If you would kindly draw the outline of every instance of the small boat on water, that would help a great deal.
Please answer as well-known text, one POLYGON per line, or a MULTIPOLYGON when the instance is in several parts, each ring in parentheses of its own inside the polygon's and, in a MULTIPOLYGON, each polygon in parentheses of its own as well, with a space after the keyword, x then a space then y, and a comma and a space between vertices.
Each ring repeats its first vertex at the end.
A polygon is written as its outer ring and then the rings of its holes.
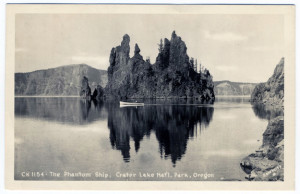
POLYGON ((132 102, 128 102, 120 101, 120 106, 144 106, 144 103, 132 102))

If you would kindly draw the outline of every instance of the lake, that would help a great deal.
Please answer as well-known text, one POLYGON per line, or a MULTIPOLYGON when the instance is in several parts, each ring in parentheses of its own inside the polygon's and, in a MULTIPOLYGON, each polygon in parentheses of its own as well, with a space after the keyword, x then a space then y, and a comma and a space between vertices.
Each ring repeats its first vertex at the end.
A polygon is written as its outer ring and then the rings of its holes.
POLYGON ((269 113, 252 106, 247 98, 217 98, 214 104, 203 105, 196 101, 188 100, 169 101, 159 100, 146 101, 144 106, 130 107, 120 107, 118 102, 104 101, 100 102, 83 100, 79 98, 36 98, 15 98, 15 180, 95 180, 104 181, 119 180, 142 181, 226 181, 239 180, 246 181, 244 173, 239 164, 242 159, 257 149, 262 143, 262 135, 267 126, 269 113))

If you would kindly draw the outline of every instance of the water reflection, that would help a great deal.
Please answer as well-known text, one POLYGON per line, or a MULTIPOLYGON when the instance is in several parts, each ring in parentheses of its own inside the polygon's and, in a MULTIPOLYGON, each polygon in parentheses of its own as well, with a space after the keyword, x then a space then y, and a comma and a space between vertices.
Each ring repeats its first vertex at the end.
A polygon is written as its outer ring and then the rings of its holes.
POLYGON ((232 97, 220 96, 216 98, 215 101, 217 103, 223 102, 228 103, 228 102, 232 103, 245 104, 249 104, 250 97, 232 97))
POLYGON ((83 120, 87 120, 88 118, 91 106, 91 101, 87 100, 82 100, 80 101, 80 105, 82 112, 81 110, 83 120))
POLYGON ((130 141, 134 142, 134 149, 137 153, 144 138, 154 134, 158 142, 159 146, 158 152, 162 158, 170 159, 174 165, 185 154, 188 140, 195 137, 198 131, 207 127, 212 120, 214 109, 212 106, 198 106, 194 104, 198 102, 189 99, 176 101, 162 100, 157 100, 147 101, 148 104, 143 107, 125 107, 121 108, 118 103, 114 102, 92 101, 84 100, 77 98, 15 98, 15 113, 16 117, 27 117, 36 119, 40 119, 74 125, 84 125, 99 120, 107 120, 107 124, 109 131, 109 140, 112 148, 120 151, 125 162, 130 162, 130 141))
POLYGON ((152 105, 141 107, 134 107, 118 108, 111 105, 108 108, 108 126, 110 130, 110 140, 113 148, 121 151, 124 161, 126 162, 130 161, 130 137, 134 142, 134 147, 136 152, 139 150, 140 142, 152 132, 154 133, 159 144, 159 151, 162 158, 170 158, 174 165, 178 159, 179 161, 185 153, 188 139, 195 136, 198 127, 200 128, 204 128, 209 125, 209 123, 212 119, 214 108, 212 107, 200 107, 184 105, 164 105, 162 106, 152 105))
POLYGON ((179 104, 183 105, 202 104, 214 104, 215 100, 196 99, 192 98, 184 99, 185 98, 171 99, 163 98, 159 99, 160 98, 156 99, 129 99, 125 101, 130 102, 142 102, 146 104, 163 104, 167 105, 174 104, 179 105, 179 104))
POLYGON ((93 102, 76 98, 15 98, 15 117, 25 117, 37 119, 40 119, 74 125, 85 125, 97 120, 102 120, 107 118, 107 112, 104 108, 103 102, 93 102))
POLYGON ((260 118, 260 119, 264 119, 269 120, 277 117, 278 116, 283 116, 284 114, 284 112, 282 108, 277 108, 273 106, 268 106, 257 104, 255 105, 253 105, 252 108, 256 116, 260 118))

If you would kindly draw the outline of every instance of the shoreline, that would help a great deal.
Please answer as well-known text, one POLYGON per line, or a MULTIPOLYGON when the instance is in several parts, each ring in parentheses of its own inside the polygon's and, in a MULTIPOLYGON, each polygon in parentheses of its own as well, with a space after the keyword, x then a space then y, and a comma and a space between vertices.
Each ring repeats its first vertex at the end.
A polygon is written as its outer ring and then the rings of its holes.
POLYGON ((278 116, 269 120, 268 125, 263 134, 263 144, 253 153, 245 157, 241 160, 240 165, 242 169, 247 175, 247 179, 251 181, 251 180, 258 181, 284 181, 284 140, 283 136, 284 130, 284 116, 278 116))

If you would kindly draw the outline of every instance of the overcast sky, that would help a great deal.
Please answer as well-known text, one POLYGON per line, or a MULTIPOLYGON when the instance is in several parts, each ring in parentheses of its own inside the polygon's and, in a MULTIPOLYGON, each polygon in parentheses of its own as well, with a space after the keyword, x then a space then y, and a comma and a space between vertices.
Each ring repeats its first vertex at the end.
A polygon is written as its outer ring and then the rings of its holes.
POLYGON ((214 81, 225 80, 244 82, 264 82, 271 76, 276 65, 284 53, 284 42, 283 15, 222 15, 218 14, 208 15, 137 15, 77 14, 17 14, 16 19, 16 72, 25 72, 56 67, 64 65, 84 63, 99 69, 107 70, 109 63, 109 56, 111 48, 120 44, 123 36, 126 32, 130 36, 131 56, 133 55, 134 46, 137 42, 141 50, 141 55, 145 58, 149 56, 153 64, 158 53, 158 43, 161 38, 170 38, 173 30, 185 41, 188 55, 197 59, 210 71, 213 76, 214 81))

